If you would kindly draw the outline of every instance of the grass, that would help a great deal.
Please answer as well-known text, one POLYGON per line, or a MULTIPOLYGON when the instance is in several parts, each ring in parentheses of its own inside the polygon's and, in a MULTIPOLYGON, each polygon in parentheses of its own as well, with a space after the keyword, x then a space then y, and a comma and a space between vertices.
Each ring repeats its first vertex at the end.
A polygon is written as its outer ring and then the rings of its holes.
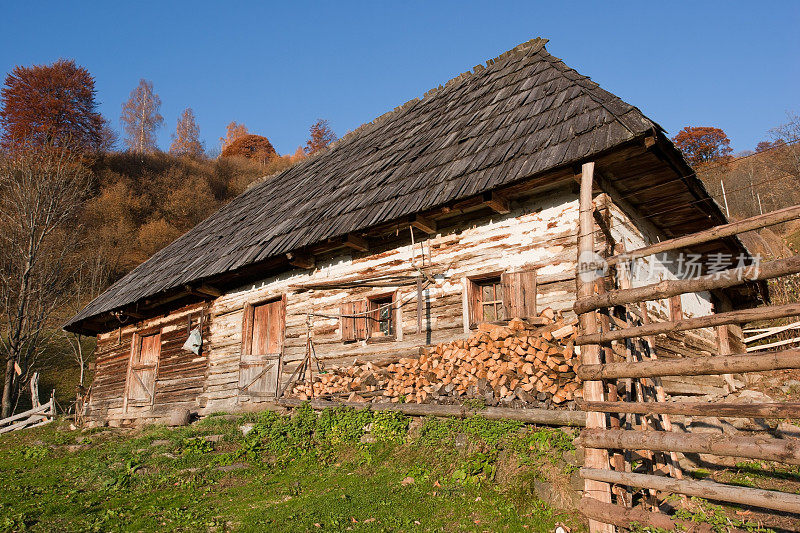
POLYGON ((0 531, 267 531, 552 531, 559 521, 571 525, 574 531, 583 528, 574 513, 562 514, 535 498, 533 479, 553 479, 569 475, 570 468, 558 458, 571 448, 572 434, 545 428, 527 428, 513 422, 491 421, 476 417, 465 420, 427 418, 419 428, 409 429, 409 419, 399 414, 348 410, 328 410, 317 416, 308 408, 299 408, 291 419, 271 413, 237 419, 210 417, 190 427, 171 429, 155 426, 139 430, 68 431, 62 423, 0 437, 0 531), (256 425, 245 437, 237 427, 247 419, 256 425))

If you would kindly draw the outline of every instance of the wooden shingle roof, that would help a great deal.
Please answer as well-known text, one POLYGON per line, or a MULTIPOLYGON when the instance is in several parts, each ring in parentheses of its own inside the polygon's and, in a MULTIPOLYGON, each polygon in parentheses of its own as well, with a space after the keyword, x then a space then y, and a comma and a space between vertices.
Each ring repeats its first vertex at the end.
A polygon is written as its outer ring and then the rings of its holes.
POLYGON ((546 39, 533 39, 408 103, 345 136, 322 153, 261 181, 112 285, 64 326, 75 330, 82 321, 187 284, 246 267, 293 250, 486 191, 601 153, 637 138, 659 131, 659 127, 639 111, 550 55, 544 48, 546 39))

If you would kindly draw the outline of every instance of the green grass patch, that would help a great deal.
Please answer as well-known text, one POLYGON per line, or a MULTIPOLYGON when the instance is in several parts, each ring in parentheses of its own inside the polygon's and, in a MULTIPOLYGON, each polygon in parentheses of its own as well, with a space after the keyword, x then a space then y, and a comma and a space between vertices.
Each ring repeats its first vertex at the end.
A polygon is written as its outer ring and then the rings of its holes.
POLYGON ((192 426, 172 429, 154 426, 139 430, 68 431, 62 423, 0 437, 0 531, 267 531, 552 531, 558 521, 582 528, 575 513, 562 514, 540 501, 533 495, 533 480, 567 470, 559 457, 571 448, 572 433, 554 429, 525 427, 513 422, 481 419, 427 419, 412 430, 409 417, 396 413, 334 408, 317 414, 305 405, 290 417, 268 412, 235 420, 211 416, 192 426), (237 427, 245 420, 254 422, 254 428, 244 437, 237 427))

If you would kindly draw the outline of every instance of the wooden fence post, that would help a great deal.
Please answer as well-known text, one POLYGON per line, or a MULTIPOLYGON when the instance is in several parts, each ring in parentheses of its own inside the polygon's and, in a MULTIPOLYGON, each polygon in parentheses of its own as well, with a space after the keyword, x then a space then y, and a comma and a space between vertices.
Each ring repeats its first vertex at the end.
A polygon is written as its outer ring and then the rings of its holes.
MULTIPOLYGON (((579 272, 576 277, 577 295, 578 299, 594 295, 596 282, 583 265, 594 257, 594 225, 592 195, 594 176, 594 161, 582 165, 579 200, 578 265, 579 272)), ((584 496, 606 503, 611 503, 610 484, 601 481, 584 479, 584 496)), ((608 450, 589 448, 585 450, 585 464, 587 468, 609 469, 608 450)), ((580 335, 588 335, 597 333, 598 327, 597 310, 579 315, 580 335)), ((584 398, 588 401, 604 401, 603 381, 585 381, 584 386, 584 398)), ((582 364, 600 364, 600 346, 596 344, 587 344, 581 348, 581 356, 582 364)), ((586 428, 606 428, 606 414, 597 412, 588 412, 586 418, 586 428)), ((594 520, 589 520, 590 533, 613 533, 616 529, 612 525, 594 520)))

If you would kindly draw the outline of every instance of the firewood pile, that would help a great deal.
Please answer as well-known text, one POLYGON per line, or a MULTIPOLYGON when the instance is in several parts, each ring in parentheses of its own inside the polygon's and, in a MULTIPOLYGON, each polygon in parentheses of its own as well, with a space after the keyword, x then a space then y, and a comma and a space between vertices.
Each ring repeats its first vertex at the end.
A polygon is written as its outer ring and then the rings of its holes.
POLYGON ((454 404, 469 399, 483 399, 487 405, 502 405, 523 404, 544 407, 562 406, 581 394, 581 387, 574 370, 579 361, 573 343, 576 332, 575 320, 568 322, 548 308, 534 320, 511 319, 507 326, 482 323, 471 337, 422 349, 419 357, 403 358, 384 366, 368 362, 332 369, 324 373, 313 374, 313 382, 299 382, 292 387, 290 395, 298 398, 345 399, 351 401, 364 401, 454 404))

